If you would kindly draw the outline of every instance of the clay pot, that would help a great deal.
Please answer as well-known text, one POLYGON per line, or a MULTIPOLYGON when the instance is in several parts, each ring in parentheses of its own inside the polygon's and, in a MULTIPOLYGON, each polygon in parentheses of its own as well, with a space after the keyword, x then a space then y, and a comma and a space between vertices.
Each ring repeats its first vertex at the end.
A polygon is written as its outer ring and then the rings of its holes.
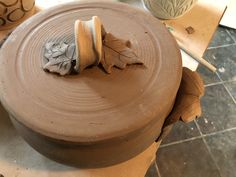
POLYGON ((10 29, 11 28, 18 24, 28 17, 32 15, 34 12, 34 10, 35 0, 0 0, 0 30, 10 29))
POLYGON ((160 135, 165 120, 173 107, 182 76, 182 67, 180 51, 175 40, 162 23, 151 15, 123 3, 101 2, 72 2, 46 10, 29 19, 28 23, 23 23, 14 30, 0 51, 0 96, 1 102, 8 112, 16 128, 23 137, 35 150, 54 160, 66 164, 81 167, 99 167, 113 165, 130 159, 143 151, 152 144, 160 135), (43 56, 45 43, 51 41, 59 42, 63 40, 70 44, 75 42, 74 25, 76 20, 86 21, 91 19, 95 15, 99 16, 106 31, 122 39, 130 41, 131 46, 144 65, 131 65, 122 70, 112 67, 112 73, 108 74, 98 67, 92 67, 85 70, 79 75, 68 75, 64 77, 43 71, 41 60, 43 56))
POLYGON ((174 19, 179 17, 183 15, 191 9, 197 1, 198 0, 143 0, 144 4, 149 11, 155 16, 161 19, 174 19))

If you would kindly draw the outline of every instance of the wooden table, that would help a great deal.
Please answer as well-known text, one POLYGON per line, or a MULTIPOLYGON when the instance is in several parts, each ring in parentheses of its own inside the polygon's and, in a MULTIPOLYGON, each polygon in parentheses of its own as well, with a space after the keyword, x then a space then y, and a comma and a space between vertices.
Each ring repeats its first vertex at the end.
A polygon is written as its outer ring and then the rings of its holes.
POLYGON ((187 49, 193 53, 198 54, 199 57, 202 57, 212 38, 214 33, 215 32, 222 17, 226 8, 226 3, 221 0, 199 0, 193 8, 189 12, 185 14, 181 17, 177 19, 171 20, 165 20, 164 23, 171 28, 172 28, 171 32, 175 37, 182 45, 186 49, 187 49), (195 31, 188 31, 189 28, 191 28, 195 31))

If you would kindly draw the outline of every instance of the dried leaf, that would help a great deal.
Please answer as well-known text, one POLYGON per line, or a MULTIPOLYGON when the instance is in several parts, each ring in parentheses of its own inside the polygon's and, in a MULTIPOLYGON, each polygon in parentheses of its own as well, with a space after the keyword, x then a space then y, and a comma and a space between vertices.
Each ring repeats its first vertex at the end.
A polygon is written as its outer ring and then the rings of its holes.
POLYGON ((130 42, 128 41, 122 40, 117 38, 111 34, 107 32, 103 41, 103 56, 101 62, 102 65, 107 73, 111 73, 111 68, 114 66, 119 67, 117 68, 123 69, 127 66, 125 65, 136 64, 142 64, 142 63, 139 59, 135 53, 130 47, 130 42))

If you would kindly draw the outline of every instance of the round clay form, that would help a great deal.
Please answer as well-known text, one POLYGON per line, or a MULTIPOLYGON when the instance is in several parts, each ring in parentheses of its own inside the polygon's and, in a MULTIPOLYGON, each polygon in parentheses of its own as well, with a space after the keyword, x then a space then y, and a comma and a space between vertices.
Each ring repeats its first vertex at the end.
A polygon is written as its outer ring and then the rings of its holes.
POLYGON ((34 10, 35 0, 0 0, 0 30, 5 30, 11 28, 15 26, 30 16, 34 13, 34 10))
POLYGON ((129 159, 140 153, 153 143, 159 136, 165 119, 172 109, 182 76, 182 66, 180 52, 174 39, 164 26, 158 20, 142 11, 121 3, 103 2, 74 2, 55 7, 38 14, 20 25, 11 35, 2 48, 0 54, 0 97, 2 103, 10 115, 14 125, 27 142, 38 151, 48 157, 62 163, 80 167, 100 167, 115 164, 129 159), (124 40, 129 40, 132 48, 142 61, 143 65, 132 65, 122 70, 112 67, 112 73, 108 74, 96 66, 86 69, 80 75, 68 75, 64 77, 46 72, 42 69, 41 60, 43 56, 45 43, 50 41, 74 43, 74 24, 76 20, 88 20, 95 15, 100 18, 106 31, 124 40), (15 50, 11 51, 14 45, 15 50))
POLYGON ((145 7, 155 16, 161 19, 174 19, 179 17, 183 15, 189 11, 195 4, 198 1, 196 0, 143 0, 145 7))

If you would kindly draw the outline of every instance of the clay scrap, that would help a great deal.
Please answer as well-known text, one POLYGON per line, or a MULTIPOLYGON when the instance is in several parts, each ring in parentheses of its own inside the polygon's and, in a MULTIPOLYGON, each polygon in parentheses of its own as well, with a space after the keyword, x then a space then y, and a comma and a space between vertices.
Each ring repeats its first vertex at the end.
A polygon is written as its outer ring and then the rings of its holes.
POLYGON ((64 41, 59 42, 59 43, 51 41, 46 43, 44 47, 45 47, 44 56, 42 60, 43 65, 43 69, 52 73, 57 73, 63 76, 68 74, 75 73, 80 73, 89 66, 96 65, 101 65, 107 73, 111 73, 112 67, 116 67, 120 69, 124 69, 127 65, 136 64, 143 64, 132 48, 130 41, 117 38, 113 34, 106 32, 100 20, 97 16, 93 16, 91 20, 85 21, 77 20, 74 27, 75 39, 75 43, 69 44, 64 41))

